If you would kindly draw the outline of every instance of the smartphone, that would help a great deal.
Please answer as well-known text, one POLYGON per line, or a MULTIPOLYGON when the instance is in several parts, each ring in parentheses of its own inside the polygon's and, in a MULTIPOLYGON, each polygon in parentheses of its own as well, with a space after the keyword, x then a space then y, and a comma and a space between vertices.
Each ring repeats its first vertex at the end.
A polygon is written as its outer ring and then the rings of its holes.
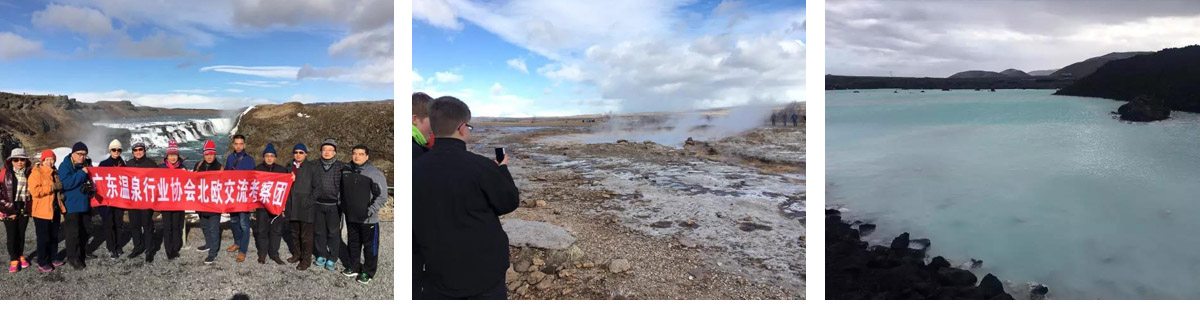
POLYGON ((497 147, 499 148, 495 148, 496 161, 499 162, 503 162, 505 157, 505 151, 504 147, 497 147))

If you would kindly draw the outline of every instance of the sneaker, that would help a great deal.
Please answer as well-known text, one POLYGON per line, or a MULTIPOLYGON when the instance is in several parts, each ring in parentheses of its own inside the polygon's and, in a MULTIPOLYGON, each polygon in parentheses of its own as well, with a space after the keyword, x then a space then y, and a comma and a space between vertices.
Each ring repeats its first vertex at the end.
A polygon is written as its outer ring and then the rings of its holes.
POLYGON ((10 264, 9 273, 16 273, 19 269, 19 261, 11 261, 10 264))
POLYGON ((205 245, 196 248, 197 251, 206 251, 210 248, 209 247, 205 245))
POLYGON ((58 268, 63 266, 67 264, 66 263, 62 261, 55 261, 51 263, 54 268, 58 268))
POLYGON ((370 283, 369 282, 371 281, 371 277, 370 277, 365 273, 361 273, 356 280, 356 281, 365 285, 370 283))
POLYGON ((116 252, 111 252, 110 255, 110 259, 119 259, 121 255, 116 252))
POLYGON ((25 256, 20 256, 19 259, 20 264, 21 268, 26 268, 30 267, 30 263, 27 260, 25 256))
POLYGON ((356 275, 356 274, 353 270, 349 268, 345 268, 341 273, 342 274, 345 276, 350 277, 355 277, 356 275))
POLYGON ((49 268, 46 268, 39 265, 38 268, 42 273, 50 273, 53 271, 53 267, 49 268))
POLYGON ((204 260, 204 264, 207 265, 213 264, 215 262, 216 256, 214 255, 209 255, 211 256, 207 256, 204 260))
POLYGON ((336 262, 334 261, 327 261, 325 266, 325 270, 326 269, 330 271, 335 271, 336 269, 335 264, 336 266, 336 262))
POLYGON ((313 263, 319 267, 324 267, 327 261, 324 257, 318 257, 313 263))

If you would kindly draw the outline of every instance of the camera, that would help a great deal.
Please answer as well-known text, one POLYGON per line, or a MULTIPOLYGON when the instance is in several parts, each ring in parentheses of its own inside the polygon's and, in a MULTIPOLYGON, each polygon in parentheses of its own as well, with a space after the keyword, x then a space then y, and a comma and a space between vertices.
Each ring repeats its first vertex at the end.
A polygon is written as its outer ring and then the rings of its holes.
MULTIPOLYGON (((89 176, 85 181, 81 187, 80 190, 83 194, 90 197, 96 194, 95 186, 92 180, 89 176)), ((92 162, 90 158, 85 158, 84 160, 83 167, 92 167, 92 162)))

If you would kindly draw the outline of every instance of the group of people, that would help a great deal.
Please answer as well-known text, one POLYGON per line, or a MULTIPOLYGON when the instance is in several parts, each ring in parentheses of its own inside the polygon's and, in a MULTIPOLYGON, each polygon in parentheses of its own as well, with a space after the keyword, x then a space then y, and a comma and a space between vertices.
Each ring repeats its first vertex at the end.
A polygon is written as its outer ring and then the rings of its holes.
MULTIPOLYGON (((223 165, 218 161, 215 143, 209 139, 203 146, 203 160, 191 166, 186 165, 176 142, 171 140, 162 161, 149 158, 145 143, 134 143, 131 159, 125 160, 121 141, 114 139, 108 146, 108 157, 97 166, 108 167, 175 169, 199 172, 207 171, 246 170, 292 174, 293 182, 282 214, 274 217, 266 209, 228 213, 234 241, 225 251, 236 254, 236 262, 243 262, 249 250, 250 236, 254 236, 259 264, 266 264, 268 259, 279 265, 295 262, 297 270, 306 270, 312 265, 334 272, 342 244, 341 225, 347 225, 348 259, 343 259, 343 274, 365 285, 375 276, 378 261, 379 213, 387 199, 387 181, 383 173, 369 162, 370 149, 362 144, 352 147, 350 163, 335 159, 338 144, 334 139, 326 139, 320 144, 318 160, 308 160, 308 148, 301 142, 292 147, 293 160, 279 164, 274 144, 267 143, 260 162, 245 152, 246 136, 236 135, 231 140, 232 150, 223 165), (279 255, 281 239, 288 247, 291 256, 285 261, 279 255)), ((122 234, 128 232, 134 245, 127 258, 144 257, 146 263, 152 263, 161 246, 169 260, 177 259, 183 246, 185 211, 154 211, 150 209, 129 209, 112 206, 92 207, 90 203, 94 190, 88 173, 91 166, 87 145, 79 141, 72 147, 70 157, 57 166, 54 151, 44 150, 33 164, 23 148, 14 149, 0 170, 0 216, 4 223, 10 262, 9 272, 14 273, 31 266, 24 250, 26 229, 30 216, 35 222, 37 268, 46 274, 67 264, 77 269, 86 268, 86 259, 95 257, 88 247, 91 218, 97 214, 102 218, 99 233, 91 242, 103 241, 111 259, 124 256, 122 234), (155 213, 161 216, 161 245, 155 241, 155 213), (58 255, 58 241, 66 241, 65 255, 58 255)), ((221 249, 221 213, 198 211, 205 243, 196 250, 206 251, 205 264, 215 263, 221 249)))
MULTIPOLYGON (((782 113, 772 113, 771 120, 772 126, 776 125, 777 120, 781 122, 783 126, 787 127, 787 122, 789 118, 788 114, 782 113)), ((790 117, 793 126, 799 127, 798 123, 800 122, 800 115, 797 113, 791 113, 790 117)))
POLYGON ((497 161, 468 151, 466 144, 472 137, 471 112, 467 105, 455 97, 445 96, 434 99, 423 93, 414 93, 412 106, 413 174, 413 299, 507 299, 505 276, 509 263, 508 237, 501 226, 499 216, 513 211, 519 206, 519 192, 508 169, 511 156, 505 155, 497 161))

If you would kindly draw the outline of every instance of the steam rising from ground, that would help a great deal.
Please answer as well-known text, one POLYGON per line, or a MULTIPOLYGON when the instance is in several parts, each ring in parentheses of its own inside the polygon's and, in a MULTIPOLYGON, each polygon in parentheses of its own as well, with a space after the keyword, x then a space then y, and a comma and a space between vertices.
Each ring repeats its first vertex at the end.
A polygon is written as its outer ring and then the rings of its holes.
POLYGON ((755 128, 769 124, 769 117, 775 109, 770 107, 745 106, 716 111, 626 116, 609 116, 606 122, 596 127, 592 133, 554 136, 543 139, 546 143, 608 143, 623 139, 636 142, 649 141, 668 146, 681 147, 689 137, 695 140, 716 140, 738 135, 755 128))

